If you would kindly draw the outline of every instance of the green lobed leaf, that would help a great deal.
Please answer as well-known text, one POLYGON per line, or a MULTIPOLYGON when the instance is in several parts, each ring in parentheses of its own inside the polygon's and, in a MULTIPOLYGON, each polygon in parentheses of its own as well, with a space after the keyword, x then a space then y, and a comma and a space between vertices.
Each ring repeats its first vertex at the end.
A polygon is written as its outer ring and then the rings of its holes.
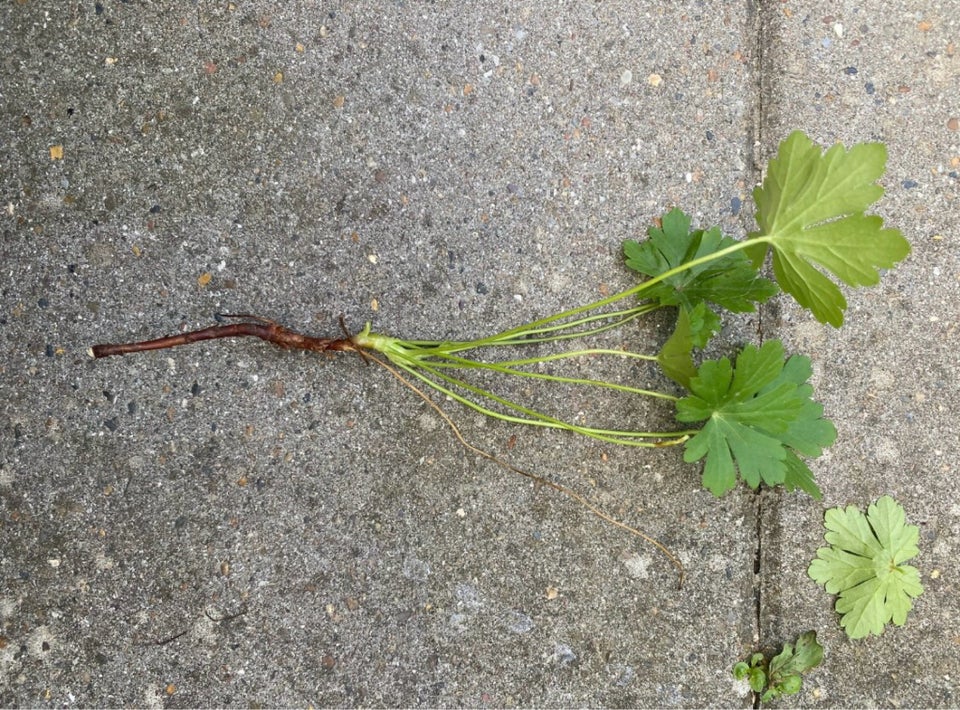
POLYGON ((681 305, 680 311, 686 313, 689 323, 691 341, 693 346, 702 349, 713 336, 720 331, 722 324, 720 317, 707 307, 706 303, 701 301, 691 309, 681 305))
POLYGON ((759 348, 748 344, 740 354, 734 367, 728 358, 703 363, 689 382, 690 395, 677 402, 677 420, 683 422, 706 421, 702 429, 685 444, 684 461, 691 462, 705 459, 702 484, 718 497, 733 489, 738 475, 754 489, 762 482, 772 486, 782 484, 791 489, 800 488, 815 497, 821 496, 811 473, 798 455, 819 456, 823 448, 833 443, 837 432, 832 424, 822 418, 822 407, 810 399, 812 388, 805 382, 810 373, 809 359, 797 355, 784 362, 783 345, 772 339, 759 348))
POLYGON ((812 400, 813 388, 806 382, 813 373, 809 357, 793 356, 787 360, 777 382, 791 382, 797 386, 796 394, 805 400, 797 417, 791 421, 786 431, 780 435, 780 441, 788 447, 785 459, 785 471, 783 483, 787 491, 802 490, 815 499, 821 499, 822 495, 807 464, 797 455, 798 453, 811 458, 816 458, 823 454, 823 447, 831 444, 835 441, 837 433, 833 423, 823 418, 823 406, 812 400))
POLYGON ((799 635, 794 645, 785 644, 783 651, 771 660, 769 668, 772 681, 785 674, 802 674, 821 663, 823 656, 823 649, 816 639, 816 632, 812 630, 799 635))
POLYGON ((897 229, 884 229, 881 217, 864 215, 865 210, 882 196, 884 189, 875 182, 884 174, 887 152, 882 143, 857 144, 848 150, 838 143, 823 154, 821 147, 801 132, 795 131, 781 143, 776 158, 771 161, 762 185, 754 190, 758 231, 748 235, 757 242, 746 249, 755 266, 761 266, 768 249, 772 247, 774 273, 779 285, 819 320, 838 327, 842 324, 846 301, 838 286, 819 269, 824 269, 849 286, 873 285, 879 281, 878 268, 891 268, 910 253, 910 245, 897 229))
POLYGON ((782 651, 768 661, 762 652, 751 655, 749 666, 746 662, 738 662, 733 668, 733 675, 738 680, 747 680, 755 693, 761 694, 761 699, 764 703, 784 695, 792 695, 798 693, 802 684, 802 675, 822 662, 824 648, 816 641, 816 631, 808 631, 798 637, 795 644, 784 644, 782 651))
POLYGON ((788 493, 798 489, 803 491, 816 500, 822 500, 822 493, 816 484, 812 472, 805 462, 789 449, 785 460, 786 469, 783 484, 788 493))
POLYGON ((688 390, 690 379, 696 375, 696 368, 693 360, 692 353, 694 347, 703 348, 706 343, 720 328, 720 318, 708 308, 702 301, 691 310, 683 306, 678 309, 678 316, 674 330, 657 355, 658 362, 665 374, 688 390))
POLYGON ((679 308, 675 329, 663 346, 657 356, 658 363, 663 371, 669 378, 688 389, 691 378, 696 375, 696 368, 692 356, 693 341, 691 321, 690 316, 686 308, 679 308))
MULTIPOLYGON (((685 307, 692 315, 697 306, 708 302, 734 312, 747 312, 755 310, 756 304, 766 300, 779 291, 774 283, 760 276, 748 257, 739 250, 711 261, 692 267, 671 276, 643 291, 643 297, 658 301, 661 305, 685 307)), ((641 243, 631 240, 623 242, 627 266, 647 276, 655 277, 682 265, 735 245, 736 241, 722 235, 717 227, 707 230, 690 230, 691 218, 680 210, 675 208, 662 217, 661 226, 648 228, 648 239, 641 243)), ((709 324, 711 328, 703 342, 718 328, 719 318, 709 309, 703 309, 713 317, 709 324)))
POLYGON ((829 593, 838 595, 835 609, 841 616, 841 624, 850 638, 861 638, 871 634, 880 635, 888 622, 903 626, 913 600, 923 592, 918 570, 902 563, 918 555, 919 528, 906 524, 904 509, 888 495, 869 506, 866 516, 855 506, 830 509, 825 513, 826 541, 831 545, 817 550, 817 557, 808 568, 808 575, 829 593))

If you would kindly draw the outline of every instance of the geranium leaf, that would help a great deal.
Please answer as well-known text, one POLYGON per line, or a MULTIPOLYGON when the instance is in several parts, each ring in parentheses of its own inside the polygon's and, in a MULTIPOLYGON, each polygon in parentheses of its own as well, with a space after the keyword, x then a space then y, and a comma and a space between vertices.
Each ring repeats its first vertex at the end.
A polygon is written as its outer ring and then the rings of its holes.
POLYGON ((809 470, 797 454, 817 455, 834 440, 836 432, 832 424, 822 418, 822 407, 810 399, 813 390, 806 382, 810 372, 809 359, 796 356, 785 362, 782 344, 772 339, 759 348, 749 344, 743 349, 734 367, 727 358, 704 362, 689 381, 690 395, 677 402, 677 419, 682 422, 706 421, 701 430, 685 443, 684 460, 691 462, 705 458, 703 485, 718 497, 733 488, 738 474, 750 487, 757 488, 761 482, 771 485, 783 484, 790 489, 799 488, 818 498, 820 493, 809 470))
POLYGON ((875 182, 884 173, 887 153, 882 143, 857 144, 847 151, 840 143, 823 153, 820 146, 797 130, 781 143, 777 157, 771 161, 762 185, 754 190, 758 231, 749 235, 756 243, 746 248, 756 268, 761 265, 768 248, 772 248, 774 273, 781 288, 790 294, 819 320, 838 327, 842 324, 846 301, 838 286, 819 269, 826 270, 847 286, 875 285, 879 279, 878 268, 889 268, 908 255, 911 246, 897 229, 884 229, 881 217, 864 215, 865 210, 883 195, 883 188, 875 182))
POLYGON ((912 600, 923 592, 918 570, 902 563, 918 555, 919 528, 906 524, 903 508, 888 495, 869 506, 866 516, 855 506, 831 509, 825 514, 826 540, 831 546, 819 549, 807 573, 830 594, 838 594, 835 610, 842 616, 841 624, 850 638, 861 638, 871 634, 880 635, 888 622, 902 626, 912 606, 912 600))
MULTIPOLYGON (((642 297, 658 301, 661 305, 685 307, 692 314, 698 305, 708 302, 733 312, 747 312, 755 310, 756 306, 778 292, 777 286, 771 281, 762 277, 741 249, 712 260, 704 258, 738 243, 734 239, 723 236, 717 227, 707 230, 690 230, 691 218, 678 209, 673 209, 661 218, 661 226, 648 228, 648 239, 640 243, 630 239, 623 243, 627 266, 647 276, 654 277, 693 261, 704 259, 704 262, 674 274, 642 291, 642 297)), ((719 319, 708 309, 713 318, 710 323, 718 323, 719 319)))
POLYGON ((662 347, 657 356, 657 361, 664 373, 670 378, 685 388, 689 389, 690 379, 696 375, 696 368, 692 358, 693 339, 690 317, 686 308, 680 308, 674 331, 662 347))

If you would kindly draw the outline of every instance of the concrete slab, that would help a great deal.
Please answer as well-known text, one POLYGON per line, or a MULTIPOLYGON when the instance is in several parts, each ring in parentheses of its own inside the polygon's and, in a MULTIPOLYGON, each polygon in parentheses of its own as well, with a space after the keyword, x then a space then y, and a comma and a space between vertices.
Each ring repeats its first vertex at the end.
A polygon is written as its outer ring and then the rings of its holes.
POLYGON ((766 13, 768 67, 778 67, 766 110, 764 140, 768 151, 795 126, 802 125, 822 143, 880 140, 887 144, 889 156, 880 213, 910 239, 913 251, 909 259, 884 277, 878 287, 848 293, 849 317, 840 331, 819 327, 789 304, 784 305, 775 331, 793 349, 813 355, 818 367, 818 392, 840 435, 817 469, 826 506, 867 505, 886 493, 901 501, 910 522, 921 527, 920 555, 916 560, 925 588, 905 626, 868 640, 848 641, 821 590, 805 577, 807 551, 822 546, 821 510, 804 499, 778 496, 763 513, 762 637, 774 639, 816 627, 827 654, 826 666, 807 684, 798 704, 827 705, 950 707, 957 705, 956 679, 960 661, 960 645, 950 630, 960 618, 960 600, 949 560, 957 551, 958 489, 952 477, 960 450, 950 419, 959 409, 956 342, 960 264, 956 227, 960 193, 960 139, 955 98, 960 78, 956 15, 948 5, 907 8, 869 4, 838 11, 834 3, 816 2, 766 13))
MULTIPOLYGON (((797 703, 951 705, 958 646, 944 630, 959 614, 946 560, 956 548, 956 496, 947 479, 957 446, 941 423, 956 407, 950 338, 956 327, 957 250, 949 228, 956 214, 958 139, 948 124, 958 74, 949 15, 903 15, 871 2, 850 14, 708 2, 663 7, 637 2, 578 4, 555 10, 537 4, 227 3, 30 3, 5 4, 0 29, 12 42, 3 66, 1 345, 0 701, 5 705, 482 705, 751 706, 753 697, 730 677, 729 667, 757 644, 779 644, 807 628, 820 629, 829 655, 797 703), (496 331, 585 302, 630 283, 618 247, 673 204, 733 235, 751 228, 748 194, 778 139, 797 126, 824 141, 884 139, 892 153, 884 212, 914 243, 915 255, 878 288, 851 296, 850 327, 834 334, 789 308, 731 321, 726 345, 774 335, 816 358, 821 396, 842 437, 817 467, 828 506, 895 494, 924 531, 924 594, 907 627, 868 642, 845 642, 828 598, 804 576, 825 507, 806 498, 739 490, 719 501, 699 488, 699 471, 668 450, 647 454, 491 422, 447 404, 473 442, 571 488, 669 545, 689 569, 681 591, 665 558, 560 496, 463 451, 434 412, 384 373, 350 357, 318 358, 247 342, 201 344, 173 351, 94 362, 85 353, 93 342, 149 337, 210 324, 214 312, 256 312, 302 330, 337 335, 337 319, 408 337, 467 337, 496 331), (909 391, 900 391, 903 363, 912 364, 909 391)), ((641 414, 669 427, 670 411, 559 390, 545 395, 544 406, 623 419, 641 414)), ((629 336, 656 341, 658 323, 629 336)))

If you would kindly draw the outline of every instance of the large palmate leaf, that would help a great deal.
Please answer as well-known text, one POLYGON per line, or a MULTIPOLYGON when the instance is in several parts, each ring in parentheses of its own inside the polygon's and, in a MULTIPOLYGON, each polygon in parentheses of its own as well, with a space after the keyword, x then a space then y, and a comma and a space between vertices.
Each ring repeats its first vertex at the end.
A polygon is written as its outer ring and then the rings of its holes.
POLYGON ((822 407, 811 399, 812 389, 806 382, 811 372, 809 358, 795 355, 785 362, 782 344, 772 339, 759 348, 747 344, 733 366, 728 358, 703 363, 689 382, 690 395, 677 402, 677 419, 682 422, 706 421, 701 430, 685 444, 684 460, 691 462, 706 458, 703 475, 704 486, 718 496, 732 489, 738 474, 751 487, 756 488, 763 482, 769 485, 783 484, 789 489, 800 488, 818 499, 820 494, 809 469, 799 456, 820 456, 823 448, 833 443, 837 433, 831 422, 822 418, 822 407))
POLYGON ((754 190, 758 230, 749 236, 755 242, 747 249, 755 267, 762 263, 768 248, 772 248, 774 273, 781 288, 790 294, 819 320, 838 327, 842 324, 846 301, 838 286, 824 274, 824 269, 849 286, 873 285, 879 281, 878 269, 891 267, 908 255, 911 246, 897 229, 884 229, 881 217, 864 215, 865 210, 883 195, 883 188, 875 182, 884 172, 887 155, 885 146, 880 143, 857 144, 847 151, 840 143, 823 153, 820 146, 798 130, 782 142, 776 158, 771 161, 762 185, 754 190))

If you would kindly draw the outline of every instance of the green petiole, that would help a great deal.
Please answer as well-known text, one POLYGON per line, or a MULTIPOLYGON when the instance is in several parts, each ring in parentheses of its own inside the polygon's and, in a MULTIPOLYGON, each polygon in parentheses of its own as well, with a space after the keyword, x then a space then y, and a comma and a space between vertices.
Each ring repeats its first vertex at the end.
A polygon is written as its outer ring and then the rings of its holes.
POLYGON ((781 144, 777 158, 770 162, 763 184, 754 191, 758 230, 739 241, 721 234, 719 228, 692 230, 689 217, 677 208, 665 214, 643 242, 624 241, 625 264, 646 279, 626 290, 485 337, 463 341, 405 340, 372 333, 368 323, 359 334, 336 338, 311 338, 260 318, 142 342, 99 345, 91 349, 95 358, 162 348, 217 338, 254 336, 288 349, 365 353, 395 374, 402 371, 435 391, 485 415, 512 423, 563 429, 606 442, 648 447, 684 442, 686 461, 704 460, 704 485, 718 496, 731 489, 739 477, 755 489, 761 482, 821 494, 802 458, 815 457, 835 440, 836 431, 811 396, 809 358, 786 356, 779 341, 767 341, 760 349, 747 345, 735 359, 708 360, 697 366, 693 356, 723 325, 714 309, 748 313, 782 289, 822 322, 841 326, 846 302, 837 282, 853 287, 877 284, 881 271, 906 257, 911 247, 897 230, 884 228, 882 219, 864 211, 884 193, 877 181, 885 168, 886 150, 881 144, 862 144, 847 150, 839 144, 826 151, 798 131, 781 144), (504 397, 466 379, 471 373, 523 378, 560 386, 597 388, 673 403, 677 420, 698 425, 697 431, 653 432, 610 429, 576 424, 504 397), (676 327, 654 355, 607 347, 558 347, 563 344, 609 333, 666 306, 678 309, 676 327), (656 363, 665 375, 688 392, 685 397, 617 382, 594 374, 596 364, 612 356, 656 363), (589 376, 580 378, 544 368, 586 358, 589 376), (555 347, 531 356, 492 356, 496 348, 555 347), (758 274, 768 252, 772 253, 774 282, 758 274), (641 304, 622 306, 627 298, 645 299, 641 304))
MULTIPOLYGON (((342 338, 312 338, 257 316, 232 316, 246 321, 218 325, 146 341, 95 345, 90 354, 97 358, 166 348, 220 338, 255 337, 283 348, 323 353, 354 352, 384 368, 438 413, 464 447, 518 474, 561 491, 601 519, 656 545, 684 575, 680 560, 654 538, 604 513, 577 491, 509 464, 467 441, 453 420, 418 384, 483 415, 509 423, 568 431, 605 443, 646 448, 683 445, 685 462, 703 461, 703 485, 718 497, 735 487, 738 478, 755 489, 764 484, 822 496, 804 459, 817 457, 836 440, 837 431, 812 396, 810 358, 786 355, 781 342, 769 339, 760 347, 745 345, 734 359, 704 360, 698 367, 692 355, 722 328, 721 317, 713 309, 748 313, 782 289, 822 322, 840 327, 847 304, 836 280, 853 288, 877 283, 881 272, 906 257, 911 247, 897 230, 884 228, 882 219, 864 212, 884 191, 876 182, 885 169, 886 149, 880 144, 862 144, 847 151, 838 144, 823 154, 819 146, 797 131, 781 144, 779 154, 769 165, 763 184, 754 191, 758 230, 739 241, 722 235, 719 229, 691 230, 690 218, 677 208, 664 215, 642 243, 627 239, 623 245, 626 265, 646 278, 641 283, 612 295, 484 337, 465 341, 408 340, 372 333, 369 322, 360 333, 350 335, 341 317, 342 338), (696 428, 675 431, 636 431, 581 424, 552 415, 489 390, 465 378, 471 374, 522 378, 564 387, 589 387, 668 402, 675 408, 675 420, 696 428), (674 330, 653 355, 609 347, 566 347, 561 344, 607 334, 665 306, 678 310, 674 330), (620 383, 594 374, 596 365, 612 357, 657 363, 663 374, 685 390, 686 397, 620 383), (552 366, 583 359, 591 377, 554 373, 552 366), (532 347, 552 349, 529 356, 491 357, 496 348, 532 347), (770 251, 776 284, 758 273, 770 251), (645 300, 627 307, 618 304, 629 297, 645 300)), ((774 682, 761 701, 799 689, 799 674, 782 673, 782 682, 774 679, 776 664, 787 656, 788 647, 767 665, 760 653, 735 668, 760 693, 769 673, 774 682)))
POLYGON ((356 346, 384 354, 389 361, 436 391, 482 414, 507 422, 569 430, 588 437, 613 443, 649 447, 684 442, 695 430, 675 432, 642 432, 606 429, 573 424, 512 401, 444 371, 452 369, 489 371, 502 375, 541 380, 561 384, 602 388, 674 402, 680 399, 673 394, 611 382, 600 378, 579 378, 520 369, 569 359, 596 356, 613 356, 633 358, 647 362, 657 362, 657 356, 607 348, 586 348, 537 356, 490 362, 461 355, 474 350, 549 344, 567 340, 585 338, 618 328, 662 307, 659 303, 645 303, 626 309, 597 312, 623 299, 637 296, 660 281, 733 253, 745 247, 747 243, 739 242, 732 246, 684 263, 631 288, 592 303, 506 330, 494 335, 468 341, 405 340, 372 333, 369 322, 352 340, 356 346), (507 414, 483 405, 484 401, 494 402, 518 414, 507 414))
POLYGON ((520 404, 422 363, 412 364, 396 360, 392 363, 438 392, 482 414, 505 422, 566 430, 609 443, 645 447, 659 447, 682 443, 690 436, 697 430, 688 430, 673 432, 650 432, 617 430, 577 425, 546 414, 520 404), (507 414, 490 408, 456 391, 453 387, 464 389, 482 400, 489 400, 525 416, 507 414), (429 378, 428 374, 448 384, 429 378))

